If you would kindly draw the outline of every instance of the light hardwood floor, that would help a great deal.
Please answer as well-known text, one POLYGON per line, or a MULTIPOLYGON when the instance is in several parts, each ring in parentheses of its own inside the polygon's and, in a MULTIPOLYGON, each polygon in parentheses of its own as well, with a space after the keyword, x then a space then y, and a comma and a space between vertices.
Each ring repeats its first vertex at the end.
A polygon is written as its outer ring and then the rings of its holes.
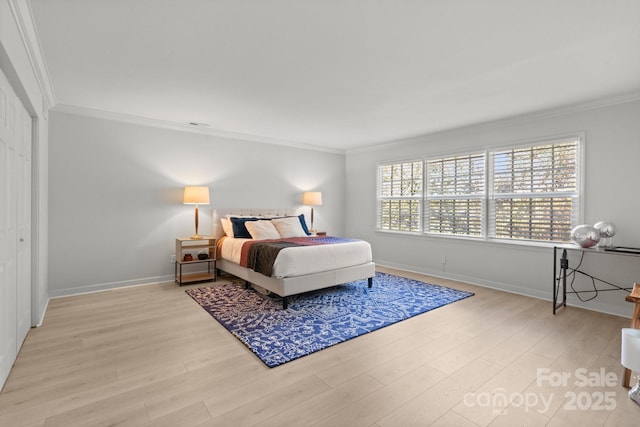
POLYGON ((425 276, 382 269, 386 271, 473 292, 477 295, 277 367, 270 369, 202 309, 174 283, 142 286, 51 300, 43 326, 30 331, 0 398, 0 426, 150 425, 181 426, 433 426, 639 426, 640 407, 628 399, 627 390, 621 386, 620 329, 628 326, 629 319, 568 307, 553 317, 549 302, 425 276), (618 377, 614 385, 582 385, 579 368, 596 382, 602 369, 618 377), (552 383, 562 375, 571 375, 565 382, 552 383))

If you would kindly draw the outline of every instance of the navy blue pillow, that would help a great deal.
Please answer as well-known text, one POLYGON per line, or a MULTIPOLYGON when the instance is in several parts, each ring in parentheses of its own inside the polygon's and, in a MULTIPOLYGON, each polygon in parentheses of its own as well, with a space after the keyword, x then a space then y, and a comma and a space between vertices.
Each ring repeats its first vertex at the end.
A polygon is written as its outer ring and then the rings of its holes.
POLYGON ((305 219, 304 214, 300 214, 298 217, 299 219, 304 232, 308 235, 312 235, 311 234, 307 227, 305 219))
POLYGON ((234 236, 236 238, 247 238, 251 239, 252 237, 246 227, 245 223, 248 221, 256 221, 260 219, 254 217, 246 218, 230 217, 230 222, 231 220, 234 236))

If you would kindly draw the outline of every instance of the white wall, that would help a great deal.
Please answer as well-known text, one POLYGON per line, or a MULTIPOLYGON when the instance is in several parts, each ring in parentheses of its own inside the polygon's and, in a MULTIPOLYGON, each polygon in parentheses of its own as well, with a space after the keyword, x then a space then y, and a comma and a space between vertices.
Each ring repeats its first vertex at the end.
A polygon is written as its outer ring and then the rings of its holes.
MULTIPOLYGON (((640 206, 638 187, 640 180, 640 102, 634 94, 631 101, 598 107, 593 106, 510 119, 421 137, 373 149, 352 150, 346 154, 346 171, 347 229, 356 236, 371 241, 376 263, 460 280, 551 300, 553 277, 553 252, 551 248, 433 237, 420 237, 375 232, 377 162, 407 159, 491 147, 579 131, 586 133, 585 205, 584 222, 590 224, 605 219, 613 221, 619 229, 614 244, 640 248, 640 206), (446 265, 440 262, 446 256, 446 265)), ((588 255, 583 264, 584 270, 615 283, 630 286, 636 281, 640 282, 640 258, 597 255, 588 255)), ((570 303, 601 311, 629 316, 633 307, 624 301, 624 292, 603 292, 593 301, 583 304, 570 296, 570 303)), ((580 277, 576 284, 585 289, 591 284, 580 277)), ((570 264, 575 265, 575 254, 570 264)))
POLYGON ((323 205, 316 208, 315 227, 336 234, 344 234, 344 155, 230 139, 52 111, 50 115, 50 236, 49 245, 50 261, 49 292, 51 297, 128 285, 173 279, 173 265, 169 262, 177 237, 188 237, 194 233, 193 206, 181 204, 184 185, 204 185, 210 187, 212 205, 200 207, 200 235, 209 232, 211 226, 209 218, 212 208, 257 208, 301 207, 301 192, 312 190, 323 191, 323 205))

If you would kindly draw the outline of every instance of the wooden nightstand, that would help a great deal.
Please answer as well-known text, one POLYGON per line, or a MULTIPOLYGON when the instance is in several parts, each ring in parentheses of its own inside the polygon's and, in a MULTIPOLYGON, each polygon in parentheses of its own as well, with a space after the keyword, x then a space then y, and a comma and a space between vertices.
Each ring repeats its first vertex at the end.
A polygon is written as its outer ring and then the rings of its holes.
POLYGON ((176 238, 176 248, 175 253, 176 259, 174 271, 175 281, 181 286, 184 284, 207 281, 216 281, 216 238, 205 235, 202 239, 180 238, 176 238), (197 271, 196 267, 206 263, 207 265, 207 271, 197 271), (206 254, 207 258, 199 260, 198 253, 206 254), (191 254, 192 260, 185 259, 185 254, 191 254), (185 267, 187 269, 196 270, 192 272, 184 272, 185 267))

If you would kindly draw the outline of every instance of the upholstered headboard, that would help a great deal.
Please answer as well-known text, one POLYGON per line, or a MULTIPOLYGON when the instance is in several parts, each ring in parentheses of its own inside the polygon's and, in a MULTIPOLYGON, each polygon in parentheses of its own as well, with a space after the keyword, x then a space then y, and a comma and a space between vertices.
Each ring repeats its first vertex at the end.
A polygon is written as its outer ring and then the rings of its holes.
POLYGON ((218 238, 224 236, 224 232, 219 219, 228 215, 249 216, 288 216, 299 215, 301 213, 301 208, 218 208, 216 209, 212 209, 212 214, 211 235, 218 238))

